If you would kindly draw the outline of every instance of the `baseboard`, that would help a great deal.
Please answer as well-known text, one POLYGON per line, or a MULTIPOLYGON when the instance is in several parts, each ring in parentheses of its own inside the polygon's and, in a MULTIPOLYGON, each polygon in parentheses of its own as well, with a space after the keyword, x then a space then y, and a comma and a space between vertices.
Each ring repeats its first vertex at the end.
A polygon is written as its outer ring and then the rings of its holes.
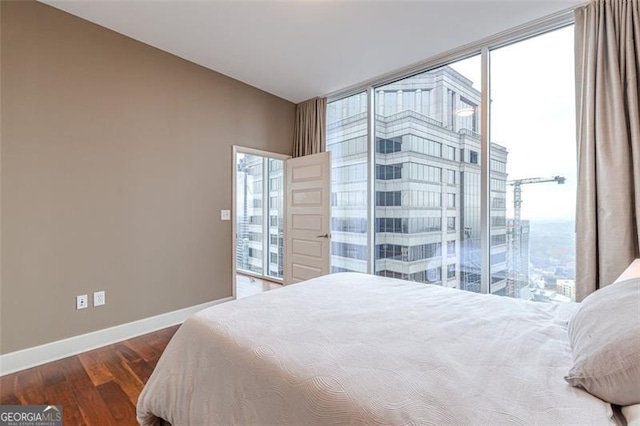
POLYGON ((0 355, 0 376, 33 367, 104 346, 181 323, 194 313, 211 306, 233 300, 232 296, 226 298, 162 314, 128 323, 65 339, 26 349, 0 355))

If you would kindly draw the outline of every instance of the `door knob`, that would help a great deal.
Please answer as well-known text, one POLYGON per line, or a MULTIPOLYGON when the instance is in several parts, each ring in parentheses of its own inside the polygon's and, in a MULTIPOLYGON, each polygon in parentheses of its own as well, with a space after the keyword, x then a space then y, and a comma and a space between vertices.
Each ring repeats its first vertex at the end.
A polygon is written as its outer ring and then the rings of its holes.
POLYGON ((318 235, 316 238, 327 238, 328 240, 329 236, 329 235, 330 234, 326 233, 322 235, 318 235))

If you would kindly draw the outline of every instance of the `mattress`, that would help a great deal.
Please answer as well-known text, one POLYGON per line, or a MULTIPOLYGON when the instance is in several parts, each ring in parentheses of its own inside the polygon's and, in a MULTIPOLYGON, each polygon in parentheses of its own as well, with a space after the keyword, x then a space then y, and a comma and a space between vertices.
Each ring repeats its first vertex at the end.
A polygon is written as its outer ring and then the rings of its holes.
POLYGON ((568 385, 563 378, 572 364, 566 324, 577 304, 544 304, 362 274, 338 273, 206 309, 189 318, 174 335, 140 396, 136 410, 141 425, 157 424, 162 418, 174 425, 234 424, 321 425, 342 424, 501 425, 613 425, 611 406, 582 390, 568 385))

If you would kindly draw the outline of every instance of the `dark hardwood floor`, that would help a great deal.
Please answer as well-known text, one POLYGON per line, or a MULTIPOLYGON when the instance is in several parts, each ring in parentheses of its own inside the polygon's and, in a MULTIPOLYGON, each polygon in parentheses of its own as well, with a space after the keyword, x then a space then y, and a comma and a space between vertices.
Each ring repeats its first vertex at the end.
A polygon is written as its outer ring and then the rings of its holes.
POLYGON ((137 425, 135 408, 138 396, 153 370, 161 354, 179 326, 174 326, 57 361, 0 377, 0 405, 63 405, 63 425, 137 425))
MULTIPOLYGON (((15 373, 0 377, 0 405, 63 405, 63 425, 137 425, 135 409, 138 397, 170 339, 180 326, 175 326, 141 336, 15 373)), ((282 287, 282 285, 238 274, 237 291, 239 298, 282 287)))

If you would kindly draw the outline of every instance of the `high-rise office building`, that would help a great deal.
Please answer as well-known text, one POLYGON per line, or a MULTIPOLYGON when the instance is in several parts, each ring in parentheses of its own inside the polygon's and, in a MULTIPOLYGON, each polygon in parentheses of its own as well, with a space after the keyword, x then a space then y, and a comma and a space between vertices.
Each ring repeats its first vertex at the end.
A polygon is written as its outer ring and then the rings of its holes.
POLYGON ((283 236, 284 232, 283 201, 283 161, 257 155, 239 154, 236 166, 236 215, 237 225, 236 264, 238 270, 281 280, 283 276, 283 236))
MULTIPOLYGON (((479 130, 480 116, 480 92, 473 87, 473 83, 451 67, 445 66, 376 89, 372 114, 375 114, 374 153, 375 195, 369 201, 367 188, 369 140, 367 134, 368 111, 366 93, 357 94, 331 103, 328 108, 327 149, 332 151, 332 271, 367 271, 368 220, 374 221, 375 242, 374 253, 376 274, 464 289, 479 292, 481 255, 480 234, 481 159, 479 130), (375 204, 373 217, 369 217, 369 204, 375 204)), ((506 294, 507 277, 506 176, 507 150, 492 143, 490 161, 491 293, 506 294)))
POLYGON ((508 287, 507 294, 513 297, 526 298, 527 300, 530 290, 526 288, 532 285, 529 272, 529 265, 530 261, 529 254, 530 220, 520 220, 518 224, 514 219, 507 219, 507 234, 508 262, 508 268, 510 272, 507 284, 508 287), (514 243, 517 236, 519 239, 518 244, 514 243))

